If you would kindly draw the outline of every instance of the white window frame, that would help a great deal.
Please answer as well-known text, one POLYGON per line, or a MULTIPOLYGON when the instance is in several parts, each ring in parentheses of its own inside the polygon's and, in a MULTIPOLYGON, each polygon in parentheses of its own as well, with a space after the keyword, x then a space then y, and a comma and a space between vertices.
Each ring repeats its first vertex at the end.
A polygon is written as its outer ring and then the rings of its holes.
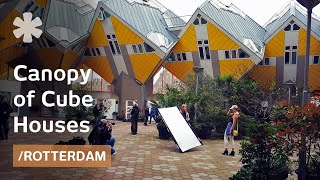
POLYGON ((238 50, 230 50, 230 56, 231 58, 229 59, 238 59, 238 50), (235 52, 235 57, 233 57, 233 52, 235 52))
POLYGON ((102 9, 100 9, 97 17, 100 21, 102 21, 106 19, 110 18, 111 16, 109 13, 102 9), (108 13, 110 16, 110 17, 106 17, 105 13, 108 13), (100 13, 102 14, 102 18, 99 17, 100 13))
POLYGON ((298 58, 298 46, 296 45, 292 45, 290 46, 285 46, 284 62, 284 65, 293 65, 297 65, 298 58), (292 54, 295 52, 296 54, 296 60, 295 64, 293 64, 292 59, 293 61, 292 56, 293 58, 292 54), (287 64, 286 61, 286 53, 289 53, 289 63, 287 64), (297 49, 293 49, 293 46, 296 46, 297 48, 297 49), (290 47, 289 49, 285 49, 288 47, 290 47))
POLYGON ((231 54, 230 50, 226 50, 225 49, 224 54, 225 59, 230 59, 231 59, 231 54), (229 57, 227 58, 226 53, 227 51, 229 55, 229 57))
POLYGON ((238 49, 237 50, 236 55, 238 59, 249 59, 250 58, 250 55, 245 51, 241 48, 240 48, 238 49), (249 57, 240 58, 240 54, 239 51, 240 49, 249 56, 249 57))
POLYGON ((299 31, 301 28, 301 26, 296 23, 296 22, 292 20, 294 22, 292 23, 290 22, 284 29, 284 31, 288 32, 293 31, 299 31), (295 30, 293 29, 295 24, 296 25, 300 28, 297 30, 295 30), (290 30, 286 31, 285 28, 287 28, 290 24, 290 30))
POLYGON ((175 59, 177 61, 181 62, 182 61, 186 61, 187 60, 187 56, 186 53, 182 52, 178 52, 180 53, 174 53, 175 59), (183 58, 183 54, 185 54, 185 59, 183 58), (180 54, 180 59, 181 59, 180 61, 178 57, 179 57, 180 54))
POLYGON ((89 53, 90 58, 91 57, 94 57, 103 56, 103 55, 100 48, 98 47, 94 48, 87 48, 85 51, 88 49, 89 53), (97 53, 97 49, 99 49, 100 55, 97 53))
POLYGON ((209 40, 205 39, 206 40, 197 40, 199 55, 200 60, 206 60, 211 60, 210 48, 209 43, 210 45, 209 40), (206 47, 208 48, 209 52, 209 59, 207 57, 206 51, 206 47), (200 47, 202 48, 202 52, 204 57, 203 59, 201 57, 200 47), (207 45, 206 43, 205 45, 204 41, 208 41, 207 45), (201 44, 199 44, 199 41, 201 41, 201 44))
POLYGON ((271 66, 271 58, 269 57, 265 57, 258 65, 260 66, 271 66), (269 64, 267 65, 266 64, 266 59, 269 59, 269 64))
POLYGON ((198 14, 196 18, 193 22, 194 26, 195 24, 194 23, 197 19, 199 23, 199 24, 195 26, 204 26, 208 24, 208 21, 199 14, 198 14), (201 19, 204 19, 206 22, 204 25, 201 21, 201 19))
POLYGON ((109 43, 109 47, 111 51, 111 53, 115 56, 121 56, 122 54, 120 46, 115 34, 109 34, 105 35, 107 36, 107 39, 109 43), (112 51, 112 47, 114 48, 114 52, 112 51), (110 37, 109 39, 108 37, 109 35, 110 37), (115 45, 117 44, 118 46, 115 45), (113 37, 114 36, 116 37, 113 37))
POLYGON ((133 44, 131 46, 133 54, 145 54, 146 53, 143 42, 142 44, 133 44), (142 53, 140 50, 139 45, 142 47, 142 53), (137 52, 134 51, 134 46, 136 48, 137 52))

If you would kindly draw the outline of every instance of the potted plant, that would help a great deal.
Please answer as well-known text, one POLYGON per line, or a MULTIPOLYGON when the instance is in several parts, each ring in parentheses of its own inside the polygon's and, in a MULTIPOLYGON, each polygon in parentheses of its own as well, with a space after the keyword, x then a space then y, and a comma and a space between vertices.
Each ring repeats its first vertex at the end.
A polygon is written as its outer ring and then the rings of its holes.
POLYGON ((119 113, 117 112, 113 112, 112 115, 113 116, 113 120, 117 120, 117 119, 119 115, 119 113))
POLYGON ((171 135, 172 134, 168 131, 167 127, 162 119, 158 122, 157 127, 159 135, 159 138, 162 139, 166 140, 170 139, 171 135))
POLYGON ((198 137, 202 139, 209 139, 211 136, 211 132, 212 134, 213 127, 209 125, 208 124, 208 127, 206 123, 200 123, 196 122, 198 123, 194 125, 193 128, 198 137))

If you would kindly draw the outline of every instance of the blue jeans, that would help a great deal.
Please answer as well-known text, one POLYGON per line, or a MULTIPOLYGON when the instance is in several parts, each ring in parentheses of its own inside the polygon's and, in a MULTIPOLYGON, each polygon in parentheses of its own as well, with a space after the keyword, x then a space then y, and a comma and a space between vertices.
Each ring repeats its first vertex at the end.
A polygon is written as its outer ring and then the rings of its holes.
POLYGON ((106 141, 106 145, 110 145, 111 147, 111 154, 114 154, 116 151, 114 147, 116 140, 116 138, 115 137, 111 137, 110 140, 108 140, 106 141))

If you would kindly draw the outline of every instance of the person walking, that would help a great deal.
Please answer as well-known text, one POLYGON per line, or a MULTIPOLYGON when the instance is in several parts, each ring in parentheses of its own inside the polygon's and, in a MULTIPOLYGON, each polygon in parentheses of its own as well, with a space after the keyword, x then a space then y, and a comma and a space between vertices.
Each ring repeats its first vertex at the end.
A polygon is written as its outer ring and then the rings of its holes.
POLYGON ((2 95, 0 95, 0 140, 2 141, 6 141, 8 140, 9 124, 9 119, 10 115, 13 111, 13 109, 8 103, 4 101, 4 96, 2 95))
MULTIPOLYGON (((149 111, 149 107, 146 107, 145 110, 145 120, 144 125, 147 126, 147 123, 150 115, 149 111)), ((150 116, 150 118, 151 118, 151 117, 150 116)), ((150 121, 151 121, 151 120, 150 119, 150 121)))
POLYGON ((130 115, 131 113, 131 133, 134 135, 138 134, 137 133, 138 125, 138 121, 140 110, 138 106, 139 105, 135 103, 132 109, 130 115))
POLYGON ((229 156, 235 156, 235 152, 234 150, 235 148, 234 133, 235 126, 237 126, 237 131, 238 129, 238 120, 240 116, 239 109, 237 105, 233 105, 229 110, 227 114, 227 115, 232 117, 229 122, 228 121, 227 127, 224 134, 224 138, 225 150, 222 154, 224 155, 228 155, 228 142, 231 141, 232 145, 232 150, 229 156))

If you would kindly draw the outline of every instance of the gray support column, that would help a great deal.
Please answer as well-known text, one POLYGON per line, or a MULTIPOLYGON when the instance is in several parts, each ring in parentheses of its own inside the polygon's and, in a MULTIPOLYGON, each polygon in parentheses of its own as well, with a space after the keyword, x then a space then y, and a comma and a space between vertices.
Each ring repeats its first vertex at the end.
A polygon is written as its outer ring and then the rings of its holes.
POLYGON ((213 72, 214 78, 219 77, 220 75, 220 65, 219 60, 218 51, 214 50, 215 51, 211 51, 212 63, 213 72))
POLYGON ((129 55, 127 49, 126 45, 120 45, 121 50, 123 57, 128 73, 129 76, 134 79, 135 77, 135 76, 132 66, 129 55))
POLYGON ((109 47, 104 47, 106 54, 106 56, 109 61, 110 66, 113 73, 115 79, 117 79, 119 77, 119 73, 116 66, 113 56, 113 55, 109 47))
POLYGON ((192 52, 192 56, 194 64, 194 66, 198 66, 201 67, 200 59, 199 54, 199 52, 192 52))
POLYGON ((282 86, 284 82, 283 83, 284 79, 284 57, 282 56, 280 57, 276 57, 276 85, 277 87, 281 87, 282 86))
POLYGON ((296 81, 297 85, 300 88, 298 89, 303 88, 304 74, 305 65, 304 60, 305 62, 305 56, 298 56, 297 65, 296 81))
POLYGON ((139 107, 141 108, 142 102, 141 103, 142 95, 142 87, 133 79, 126 74, 127 73, 122 72, 119 77, 114 84, 115 92, 114 90, 115 94, 119 97, 119 112, 124 111, 125 113, 126 109, 125 108, 126 100, 138 100, 139 107))

